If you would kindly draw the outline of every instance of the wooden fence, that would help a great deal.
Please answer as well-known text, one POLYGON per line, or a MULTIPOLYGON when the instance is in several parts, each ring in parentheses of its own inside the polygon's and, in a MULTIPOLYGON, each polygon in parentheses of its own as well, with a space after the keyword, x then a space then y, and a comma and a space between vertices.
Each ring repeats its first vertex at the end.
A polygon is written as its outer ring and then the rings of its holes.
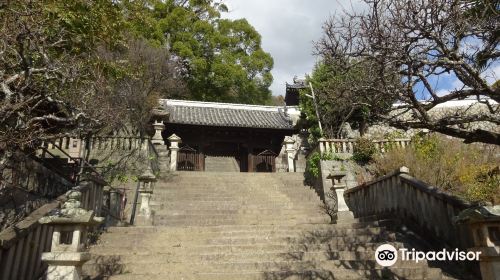
POLYGON ((249 170, 249 172, 275 172, 276 170, 276 165, 275 163, 277 154, 269 150, 265 150, 257 155, 252 155, 251 158, 251 163, 252 170, 249 170))

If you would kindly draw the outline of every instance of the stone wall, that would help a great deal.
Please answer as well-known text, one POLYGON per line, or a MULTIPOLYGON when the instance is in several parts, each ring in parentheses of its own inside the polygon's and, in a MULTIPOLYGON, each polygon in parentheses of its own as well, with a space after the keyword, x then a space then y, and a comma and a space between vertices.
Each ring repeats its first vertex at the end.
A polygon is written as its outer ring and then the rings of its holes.
POLYGON ((401 138, 410 138, 414 137, 417 133, 424 131, 421 129, 410 129, 406 130, 394 128, 386 124, 374 124, 369 126, 367 130, 364 135, 364 137, 375 139, 382 139, 386 138, 390 136, 401 138))
POLYGON ((316 191, 323 201, 325 201, 326 194, 331 191, 331 189, 333 186, 332 180, 327 178, 333 170, 345 170, 347 174, 342 180, 346 185, 348 189, 357 186, 355 174, 356 165, 354 162, 345 160, 320 160, 320 175, 314 187, 316 191))
POLYGON ((21 220, 33 211, 42 205, 64 193, 68 190, 73 187, 72 182, 46 167, 35 159, 19 151, 15 152, 0 150, 0 231, 11 225, 21 220))
POLYGON ((160 168, 160 156, 166 156, 163 154, 159 156, 158 145, 152 145, 150 138, 128 137, 115 136, 117 137, 94 137, 89 141, 90 152, 88 156, 88 162, 94 166, 104 177, 111 185, 117 187, 127 181, 133 180, 146 169, 149 165, 155 173, 158 173, 160 168))

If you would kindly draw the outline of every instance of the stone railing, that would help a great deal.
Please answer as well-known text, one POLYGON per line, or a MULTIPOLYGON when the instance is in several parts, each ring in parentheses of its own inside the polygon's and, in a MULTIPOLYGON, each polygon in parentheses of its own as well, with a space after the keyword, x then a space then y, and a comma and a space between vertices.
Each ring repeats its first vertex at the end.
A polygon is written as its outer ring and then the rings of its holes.
MULTIPOLYGON (((130 137, 120 136, 95 136, 88 139, 88 143, 91 150, 120 150, 129 151, 141 148, 146 138, 137 137, 135 136, 130 137)), ((58 150, 62 150, 74 158, 79 158, 82 148, 82 140, 78 138, 64 137, 55 139, 51 142, 45 142, 41 144, 45 149, 54 153, 58 153, 58 150)))
POLYGON ((475 206, 449 194, 445 193, 414 178, 408 174, 408 168, 402 168, 368 183, 363 184, 345 191, 344 196, 348 206, 356 217, 362 217, 376 215, 380 217, 389 217, 400 220, 407 226, 430 240, 439 240, 442 247, 466 249, 474 246, 470 231, 464 225, 457 225, 454 221, 454 217, 458 216, 460 212, 468 208, 475 206))
POLYGON ((41 146, 50 151, 54 151, 57 153, 58 150, 62 150, 69 154, 71 157, 76 158, 80 156, 81 144, 81 140, 76 138, 66 137, 63 137, 55 139, 51 142, 43 142, 41 146))
POLYGON ((142 146, 144 141, 146 141, 146 138, 136 137, 129 137, 113 136, 108 137, 93 137, 89 139, 89 145, 92 150, 104 150, 108 149, 119 150, 129 150, 140 149, 142 146))
MULTIPOLYGON (((329 139, 319 138, 318 143, 319 151, 323 154, 330 154, 328 153, 337 154, 353 154, 355 147, 356 139, 329 139)), ((409 145, 411 139, 407 138, 403 138, 399 139, 393 139, 373 140, 375 146, 378 152, 384 153, 387 149, 389 147, 403 148, 409 145)))
MULTIPOLYGON (((42 252, 50 251, 53 230, 53 226, 45 224, 40 224, 38 220, 49 213, 57 211, 61 204, 67 200, 66 195, 62 195, 52 202, 46 204, 34 211, 22 221, 13 226, 8 228, 0 233, 0 279, 39 279, 44 273, 46 269, 46 265, 42 263, 41 258, 42 252)), ((110 213, 115 213, 116 217, 121 215, 116 212, 122 211, 111 201, 106 203, 103 191, 104 185, 103 181, 91 179, 80 183, 75 189, 79 190, 82 194, 82 208, 95 211, 96 215, 102 215, 106 216, 110 213)), ((119 194, 113 201, 121 201, 119 194)))

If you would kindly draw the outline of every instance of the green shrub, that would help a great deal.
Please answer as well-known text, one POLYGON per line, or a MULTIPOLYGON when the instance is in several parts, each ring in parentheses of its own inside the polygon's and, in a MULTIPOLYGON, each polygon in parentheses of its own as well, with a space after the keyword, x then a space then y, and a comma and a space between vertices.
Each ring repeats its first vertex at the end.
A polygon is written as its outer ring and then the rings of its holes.
POLYGON ((308 156, 306 163, 305 174, 304 173, 306 183, 309 185, 314 185, 314 183, 319 176, 320 172, 320 164, 321 156, 319 152, 313 152, 312 154, 308 156))
POLYGON ((323 160, 339 160, 341 159, 334 157, 335 156, 331 153, 327 153, 322 155, 320 155, 320 153, 316 151, 311 154, 307 157, 306 166, 304 175, 306 184, 310 185, 314 185, 315 182, 318 177, 319 179, 320 173, 320 161, 323 160))
POLYGON ((384 154, 375 155, 370 168, 376 176, 384 175, 402 166, 408 167, 413 176, 429 184, 470 201, 488 201, 494 203, 500 203, 500 177, 498 169, 500 163, 499 146, 478 144, 466 144, 454 139, 450 139, 437 135, 429 135, 427 136, 418 136, 412 140, 412 144, 405 149, 397 149, 391 150, 384 154))
POLYGON ((352 159, 357 163, 361 165, 364 165, 370 162, 373 158, 373 157, 377 152, 376 146, 375 145, 371 139, 365 138, 361 138, 357 139, 354 145, 354 149, 352 159))

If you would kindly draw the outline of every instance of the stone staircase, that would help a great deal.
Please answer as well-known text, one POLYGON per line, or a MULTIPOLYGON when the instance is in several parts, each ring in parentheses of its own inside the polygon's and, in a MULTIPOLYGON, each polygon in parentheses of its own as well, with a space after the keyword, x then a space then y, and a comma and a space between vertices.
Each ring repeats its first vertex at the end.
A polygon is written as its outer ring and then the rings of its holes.
POLYGON ((268 280, 289 279, 446 279, 439 268, 430 268, 426 262, 413 263, 400 261, 389 269, 384 269, 376 264, 373 251, 382 243, 391 243, 397 248, 404 246, 397 234, 387 229, 386 224, 391 222, 368 218, 335 225, 329 224, 329 218, 319 210, 320 201, 314 191, 302 185, 303 173, 228 173, 178 172, 170 180, 157 183, 154 193, 155 226, 143 227, 111 227, 90 250, 94 258, 84 266, 84 272, 93 279, 163 279, 188 280, 192 279, 229 280, 262 279, 268 280))
POLYGON ((205 172, 239 172, 240 168, 235 158, 234 157, 212 156, 206 156, 205 159, 205 172))

